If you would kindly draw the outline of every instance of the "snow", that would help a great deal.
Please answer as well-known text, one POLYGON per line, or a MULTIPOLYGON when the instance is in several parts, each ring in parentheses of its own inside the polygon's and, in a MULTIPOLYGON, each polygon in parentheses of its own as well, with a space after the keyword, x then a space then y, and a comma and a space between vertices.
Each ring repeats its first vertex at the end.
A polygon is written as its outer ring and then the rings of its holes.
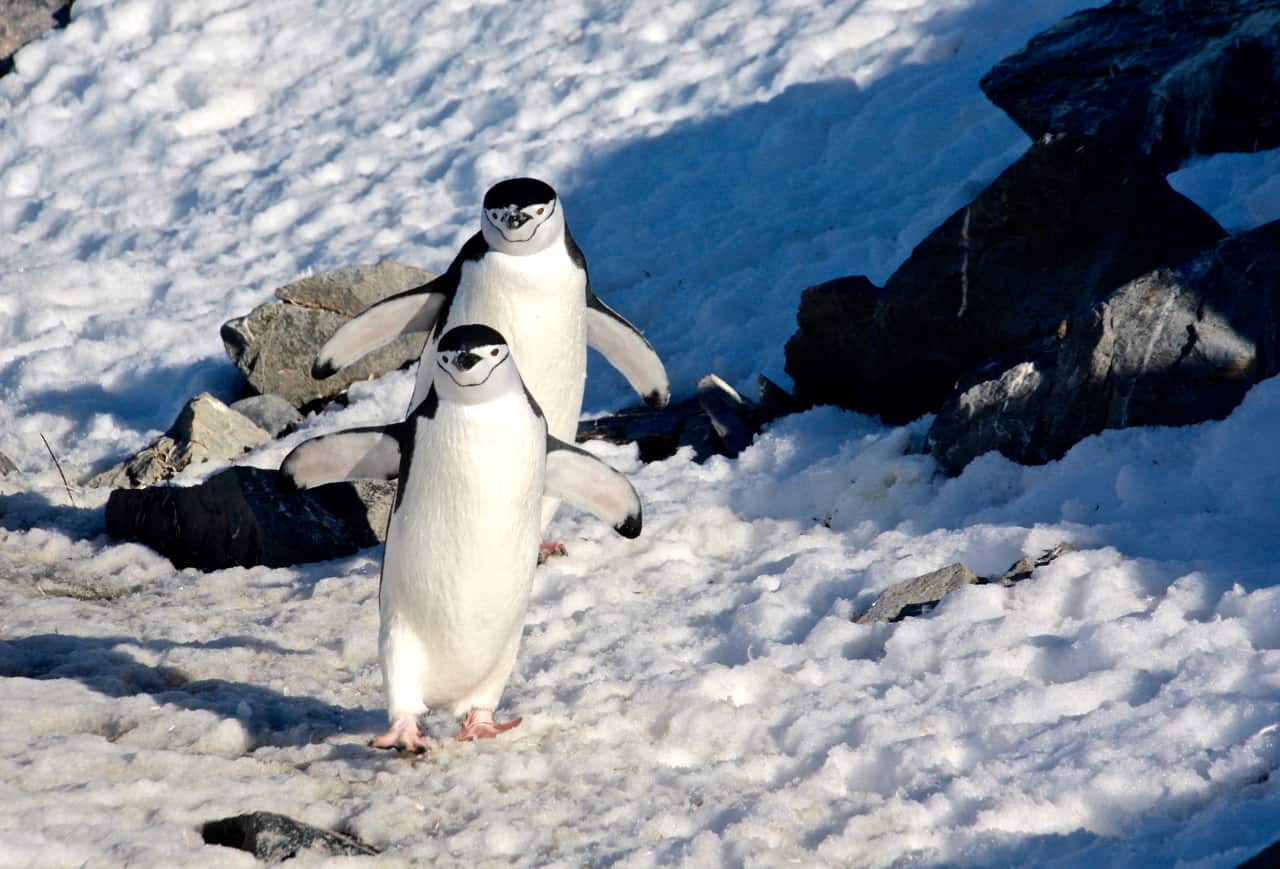
MULTIPOLYGON (((596 0, 520 4, 77 0, 70 26, 21 50, 0 94, 0 447, 21 467, 0 488, 0 865, 254 865, 248 854, 202 845, 202 822, 261 809, 352 832, 388 852, 378 863, 601 865, 1235 865, 1277 836, 1280 687, 1280 523, 1273 505, 1279 483, 1280 381, 1262 382, 1228 420, 1184 428, 1107 431, 1047 467, 1023 468, 990 454, 950 481, 918 449, 929 419, 898 428, 827 407, 778 421, 736 460, 639 462, 633 447, 590 446, 633 479, 645 502, 645 532, 634 542, 567 508, 553 526, 571 553, 538 570, 522 653, 502 708, 525 723, 491 743, 453 745, 449 715, 428 717, 439 751, 414 761, 365 747, 384 719, 376 650, 378 550, 299 568, 178 571, 153 552, 103 534, 104 491, 75 489, 72 505, 39 435, 76 479, 118 460, 156 435, 196 391, 232 398, 238 383, 217 330, 302 274, 388 258, 439 270, 474 228, 482 190, 508 173, 534 173, 557 184, 601 296, 644 328, 669 367, 678 397, 713 369, 745 391, 758 371, 785 382, 782 351, 802 288, 847 273, 883 280, 922 237, 1019 155, 1028 142, 976 89, 983 71, 1083 2, 843 0, 827 3, 684 0, 653 6, 596 0), (924 617, 889 626, 851 622, 888 585, 958 561, 987 576, 1062 541, 1077 548, 1016 587, 970 586, 924 617)), ((1172 183, 1236 231, 1276 218, 1276 154, 1213 156, 1174 174, 1172 183)), ((354 387, 350 406, 309 417, 301 431, 244 459, 271 468, 304 436, 397 417, 412 390, 411 373, 354 387)), ((587 389, 592 413, 632 401, 622 378, 594 359, 587 389)))

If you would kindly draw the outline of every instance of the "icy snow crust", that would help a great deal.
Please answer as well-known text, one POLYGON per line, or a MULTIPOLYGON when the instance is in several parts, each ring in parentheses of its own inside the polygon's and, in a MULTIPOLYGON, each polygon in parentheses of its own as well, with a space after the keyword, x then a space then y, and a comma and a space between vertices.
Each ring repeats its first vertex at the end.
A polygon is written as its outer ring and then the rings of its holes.
MULTIPOLYGON (((71 507, 38 437, 43 432, 73 476, 141 447, 200 388, 229 396, 236 382, 216 330, 300 274, 388 257, 439 270, 474 228, 482 190, 505 174, 534 173, 557 184, 601 295, 648 332, 683 395, 710 369, 744 386, 761 369, 782 380, 782 349, 803 286, 849 272, 882 280, 926 233, 1019 154, 1027 142, 977 91, 981 73, 1081 2, 838 0, 830 3, 670 2, 385 3, 77 0, 72 25, 23 50, 0 90, 0 445, 24 470, 0 483, 0 865, 254 865, 249 855, 201 844, 201 822, 260 809, 351 832, 388 851, 378 865, 891 865, 1232 866, 1277 836, 1280 690, 1280 520, 1273 506, 1280 483, 1280 381, 1262 383, 1224 423, 1107 433, 1083 442, 1059 463, 1027 470, 989 455, 949 482, 917 450, 928 419, 900 429, 828 408, 781 420, 736 461, 638 463, 631 447, 590 447, 632 476, 645 502, 645 533, 634 543, 567 509, 552 527, 572 553, 538 571, 524 647, 503 706, 526 722, 500 739, 410 760, 364 747, 384 721, 376 655, 378 552, 300 568, 179 572, 149 550, 103 537, 103 492, 78 491, 71 507), (968 587, 926 617, 884 627, 850 622, 886 586, 959 560, 984 575, 1064 540, 1078 548, 1015 588, 968 587)), ((1239 229, 1272 217, 1274 155, 1211 159, 1178 174, 1180 187, 1239 229)), ((351 406, 310 418, 302 431, 245 459, 270 468, 303 436, 396 417, 413 387, 409 372, 353 388, 351 406)), ((625 383, 596 360, 587 394, 595 410, 629 403, 625 383)), ((456 723, 434 713, 430 733, 447 738, 456 723)))

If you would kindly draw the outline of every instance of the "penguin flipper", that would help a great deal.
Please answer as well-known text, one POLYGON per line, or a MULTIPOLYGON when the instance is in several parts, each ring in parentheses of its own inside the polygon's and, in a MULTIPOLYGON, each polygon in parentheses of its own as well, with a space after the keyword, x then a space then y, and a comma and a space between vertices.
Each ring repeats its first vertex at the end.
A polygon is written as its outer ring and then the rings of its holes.
POLYGON ((318 380, 327 377, 401 335, 412 332, 429 332, 434 325, 446 299, 446 293, 433 289, 432 282, 385 299, 373 305, 357 316, 343 324, 322 346, 313 363, 312 376, 318 380))
POLYGON ((634 326, 589 291, 586 310, 587 344, 603 354, 610 364, 618 370, 651 407, 664 407, 670 400, 669 380, 662 362, 650 344, 634 326))
POLYGON ((281 464, 281 483, 286 487, 304 489, 335 482, 360 479, 395 479, 399 472, 401 449, 399 436, 400 423, 392 426, 361 428, 325 435, 305 441, 293 449, 281 464))
POLYGON ((642 511, 640 499, 633 486, 622 474, 588 452, 548 435, 545 480, 545 495, 561 499, 610 523, 618 533, 627 538, 635 538, 640 534, 642 525, 642 511))

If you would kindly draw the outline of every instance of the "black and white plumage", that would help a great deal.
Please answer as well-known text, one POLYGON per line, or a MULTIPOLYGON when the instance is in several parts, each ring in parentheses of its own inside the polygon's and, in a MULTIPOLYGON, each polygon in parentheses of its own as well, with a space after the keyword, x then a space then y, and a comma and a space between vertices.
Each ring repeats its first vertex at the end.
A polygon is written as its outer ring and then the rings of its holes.
MULTIPOLYGON (((437 338, 455 326, 478 323, 489 325, 507 336, 525 381, 545 413, 551 433, 565 442, 574 442, 585 384, 587 345, 597 348, 651 406, 664 406, 671 398, 668 378, 659 357, 637 329, 600 300, 591 290, 585 257, 568 230, 561 202, 550 185, 533 178, 516 178, 495 184, 484 196, 481 231, 468 240, 444 274, 430 282, 376 304, 340 328, 319 351, 312 374, 325 377, 401 334, 412 331, 432 332, 422 358, 432 359, 437 338)), ((421 364, 410 408, 424 400, 433 378, 430 366, 421 364)), ((543 520, 548 522, 555 505, 549 502, 543 520)))
POLYGON ((546 421, 524 383, 505 338, 485 325, 468 325, 448 330, 424 363, 434 378, 424 398, 405 421, 380 429, 363 429, 331 435, 287 456, 281 471, 296 483, 300 474, 335 479, 345 475, 399 476, 399 488, 388 526, 380 592, 380 654, 392 728, 373 744, 417 751, 425 747, 415 718, 431 706, 468 716, 458 739, 492 736, 515 723, 499 724, 491 717, 513 668, 524 621, 541 535, 540 502, 545 495, 561 498, 606 520, 623 536, 636 538, 642 525, 640 499, 626 478, 592 455, 549 434, 546 421))

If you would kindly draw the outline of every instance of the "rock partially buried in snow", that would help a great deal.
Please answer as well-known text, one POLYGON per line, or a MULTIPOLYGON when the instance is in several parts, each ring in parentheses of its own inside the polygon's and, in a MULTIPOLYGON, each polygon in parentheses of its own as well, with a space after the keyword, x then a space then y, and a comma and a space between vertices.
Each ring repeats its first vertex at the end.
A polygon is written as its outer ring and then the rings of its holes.
POLYGON ((17 465, 6 455, 0 452, 0 476, 5 476, 18 470, 17 465))
POLYGON ((944 404, 927 435, 928 449, 949 474, 958 474, 972 459, 993 449, 1020 463, 1042 463, 1062 457, 1078 440, 1109 428, 1148 425, 1181 425, 1226 417, 1256 382, 1280 373, 1280 225, 1280 220, 1224 241, 1180 266, 1157 269, 1121 286, 1096 305, 1070 319, 1050 346, 1036 345, 1021 362, 981 379, 944 404))
POLYGON ((374 856, 380 851, 352 836, 323 829, 299 822, 285 815, 269 812, 255 812, 205 823, 200 831, 205 844, 234 848, 251 853, 260 860, 270 863, 277 863, 294 858, 305 852, 311 855, 346 856, 374 856))
POLYGON ((12 55, 20 48, 56 26, 65 26, 70 18, 71 0, 6 0, 0 11, 0 77, 12 69, 12 55))
POLYGON ((864 276, 853 276, 836 279, 803 290, 797 315, 798 330, 785 344, 786 370, 795 382, 797 397, 812 404, 841 404, 850 399, 850 382, 858 380, 863 370, 863 360, 871 341, 873 320, 881 289, 864 276))
POLYGON ((1003 60, 980 80, 983 92, 1033 138, 1061 131, 1090 136, 1115 147, 1149 156, 1155 169, 1166 173, 1175 170, 1191 155, 1265 150, 1280 146, 1280 10, 1274 2, 1226 0, 1116 0, 1106 6, 1079 12, 1033 38, 1023 50, 1003 60))
POLYGON ((166 480, 190 465, 209 460, 226 460, 235 458, 250 448, 271 440, 272 435, 210 394, 202 393, 189 401, 166 433, 130 459, 88 480, 85 485, 96 487, 130 488, 148 485, 166 480))
POLYGON ((876 622, 895 622, 907 617, 920 614, 939 602, 946 595, 967 585, 978 583, 980 578, 964 564, 956 563, 924 575, 894 585, 882 592, 870 608, 855 619, 857 624, 866 624, 876 622))
POLYGON ((350 267, 302 279, 277 290, 278 302, 264 303, 246 316, 225 322, 220 332, 228 354, 256 392, 276 394, 300 409, 309 409, 340 395, 355 381, 376 377, 416 361, 420 357, 426 337, 425 333, 403 335, 329 377, 317 381, 310 373, 316 352, 341 325, 376 301, 428 282, 434 277, 432 273, 386 260, 378 264, 350 267))
POLYGON ((279 396, 272 394, 263 394, 242 399, 231 404, 231 409, 245 416, 273 437, 278 437, 291 427, 301 422, 304 418, 293 405, 279 396))
POLYGON ((193 487, 159 486, 135 490, 120 489, 111 493, 106 506, 106 530, 114 537, 141 542, 169 558, 176 566, 213 570, 234 566, 284 566, 341 557, 382 541, 394 492, 394 483, 367 481, 335 484, 301 492, 281 492, 278 472, 246 467, 232 467, 193 487))

